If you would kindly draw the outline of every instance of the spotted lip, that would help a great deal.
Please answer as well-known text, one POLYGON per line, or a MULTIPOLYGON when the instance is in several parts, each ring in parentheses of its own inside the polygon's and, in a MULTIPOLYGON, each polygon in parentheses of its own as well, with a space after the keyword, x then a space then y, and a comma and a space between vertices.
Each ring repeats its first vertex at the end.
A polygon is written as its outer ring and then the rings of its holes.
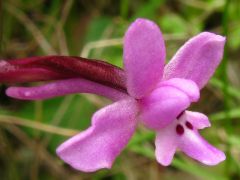
MULTIPOLYGON (((176 133, 179 135, 183 135, 185 130, 185 127, 190 130, 193 130, 194 128, 192 124, 188 121, 187 122, 186 120, 184 125, 178 123, 176 126, 176 133)), ((185 112, 186 111, 182 111, 177 117, 176 119, 180 121, 181 118, 185 112)))
POLYGON ((2 61, 0 64, 0 83, 14 83, 29 82, 44 81, 61 79, 76 78, 80 77, 89 80, 100 83, 113 88, 121 90, 126 92, 125 78, 125 74, 123 70, 115 66, 102 61, 92 59, 88 59, 80 57, 68 56, 40 56, 38 57, 33 57, 27 58, 8 61, 2 61))

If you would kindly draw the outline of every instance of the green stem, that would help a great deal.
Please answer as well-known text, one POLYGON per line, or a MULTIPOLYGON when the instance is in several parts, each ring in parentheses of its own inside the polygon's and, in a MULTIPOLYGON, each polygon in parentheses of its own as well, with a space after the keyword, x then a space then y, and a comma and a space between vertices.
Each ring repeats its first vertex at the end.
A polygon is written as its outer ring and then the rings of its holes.
MULTIPOLYGON (((223 90, 224 96, 224 102, 225 110, 228 111, 230 110, 229 94, 228 89, 229 83, 227 70, 228 68, 228 43, 226 42, 224 50, 224 53, 221 67, 222 71, 221 73, 222 77, 222 80, 224 84, 223 90)), ((223 18, 222 23, 223 29, 223 33, 227 38, 228 36, 228 13, 229 5, 231 0, 226 0, 226 2, 224 8, 223 18)), ((227 130, 230 132, 232 132, 233 131, 229 131, 232 129, 231 124, 232 123, 228 120, 229 121, 227 130)))
POLYGON ((120 9, 120 13, 123 19, 126 19, 128 15, 129 1, 130 0, 122 0, 121 3, 120 9))
MULTIPOLYGON (((228 89, 229 85, 227 70, 228 68, 228 43, 226 42, 225 46, 223 59, 222 62, 222 70, 221 74, 224 85, 223 91, 224 97, 224 105, 226 113, 226 132, 229 134, 227 135, 231 135, 233 131, 232 121, 231 121, 229 112, 230 108, 230 104, 229 93, 228 89)), ((227 38, 228 36, 228 28, 229 14, 228 14, 230 2, 232 0, 226 0, 225 3, 223 15, 222 24, 223 29, 223 33, 227 38)), ((231 162, 231 151, 230 153, 231 145, 229 144, 227 144, 226 155, 227 157, 225 165, 225 171, 226 175, 231 176, 231 168, 230 170, 231 162)))
POLYGON ((0 0, 0 59, 2 55, 3 38, 3 2, 4 1, 0 0))
MULTIPOLYGON (((42 122, 43 118, 43 102, 41 101, 36 101, 34 102, 35 110, 35 120, 38 122, 42 122)), ((35 137, 39 138, 37 137, 39 137, 41 133, 38 131, 35 132, 35 137)))

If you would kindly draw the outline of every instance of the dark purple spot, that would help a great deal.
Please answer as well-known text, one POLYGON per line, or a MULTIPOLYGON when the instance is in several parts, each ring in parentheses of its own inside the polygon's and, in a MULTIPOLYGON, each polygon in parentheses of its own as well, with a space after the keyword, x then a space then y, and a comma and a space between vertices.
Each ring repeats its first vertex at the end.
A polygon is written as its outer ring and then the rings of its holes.
POLYGON ((177 117, 178 121, 182 115, 183 115, 184 111, 182 111, 177 117))
POLYGON ((178 124, 176 127, 176 131, 178 135, 182 135, 184 133, 184 129, 182 125, 178 124))
POLYGON ((189 122, 187 120, 185 124, 187 128, 192 130, 193 129, 193 125, 189 122))

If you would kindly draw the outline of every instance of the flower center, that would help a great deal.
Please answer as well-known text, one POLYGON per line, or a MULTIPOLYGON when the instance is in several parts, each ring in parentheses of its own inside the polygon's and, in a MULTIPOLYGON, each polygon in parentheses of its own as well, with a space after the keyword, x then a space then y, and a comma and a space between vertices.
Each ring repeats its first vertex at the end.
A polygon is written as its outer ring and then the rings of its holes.
MULTIPOLYGON (((184 127, 182 124, 177 124, 176 129, 176 133, 179 135, 183 135, 185 130, 184 128, 188 128, 189 130, 193 130, 194 127, 193 126, 189 121, 185 121, 184 127)), ((184 111, 182 112, 178 115, 176 119, 179 120, 180 120, 181 116, 183 115, 184 111)))
POLYGON ((193 126, 190 122, 186 121, 185 124, 187 128, 193 130, 193 126))
POLYGON ((176 131, 178 135, 180 135, 184 134, 184 129, 182 125, 178 124, 176 127, 176 131))
POLYGON ((177 120, 179 120, 182 115, 183 115, 184 111, 183 111, 177 116, 177 120))

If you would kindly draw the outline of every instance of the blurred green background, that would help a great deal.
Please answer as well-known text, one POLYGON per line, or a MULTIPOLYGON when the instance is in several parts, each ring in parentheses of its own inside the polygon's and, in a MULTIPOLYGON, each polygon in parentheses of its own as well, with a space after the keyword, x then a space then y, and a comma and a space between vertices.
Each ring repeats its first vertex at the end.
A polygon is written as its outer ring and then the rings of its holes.
POLYGON ((53 54, 74 55, 105 60, 115 65, 122 66, 122 38, 129 24, 139 17, 149 18, 157 23, 164 34, 167 48, 167 61, 171 58, 177 50, 186 40, 202 31, 209 31, 227 36, 227 42, 223 61, 214 76, 206 87, 201 91, 201 100, 190 108, 207 114, 212 122, 212 127, 201 132, 206 139, 219 148, 225 151, 227 158, 225 162, 213 167, 204 166, 189 158, 181 152, 177 153, 171 167, 161 167, 154 158, 154 134, 146 129, 140 127, 127 147, 117 159, 111 170, 102 170, 95 173, 83 173, 74 170, 60 160, 55 153, 55 148, 66 139, 89 126, 91 115, 98 109, 109 103, 106 99, 92 95, 73 95, 42 101, 23 101, 11 99, 3 94, 8 85, 0 85, 0 180, 37 179, 116 179, 143 180, 148 179, 152 180, 193 179, 216 180, 227 179, 240 179, 240 50, 240 0, 144 0, 44 0, 0 0, 0 59, 13 59, 32 56, 53 54))

